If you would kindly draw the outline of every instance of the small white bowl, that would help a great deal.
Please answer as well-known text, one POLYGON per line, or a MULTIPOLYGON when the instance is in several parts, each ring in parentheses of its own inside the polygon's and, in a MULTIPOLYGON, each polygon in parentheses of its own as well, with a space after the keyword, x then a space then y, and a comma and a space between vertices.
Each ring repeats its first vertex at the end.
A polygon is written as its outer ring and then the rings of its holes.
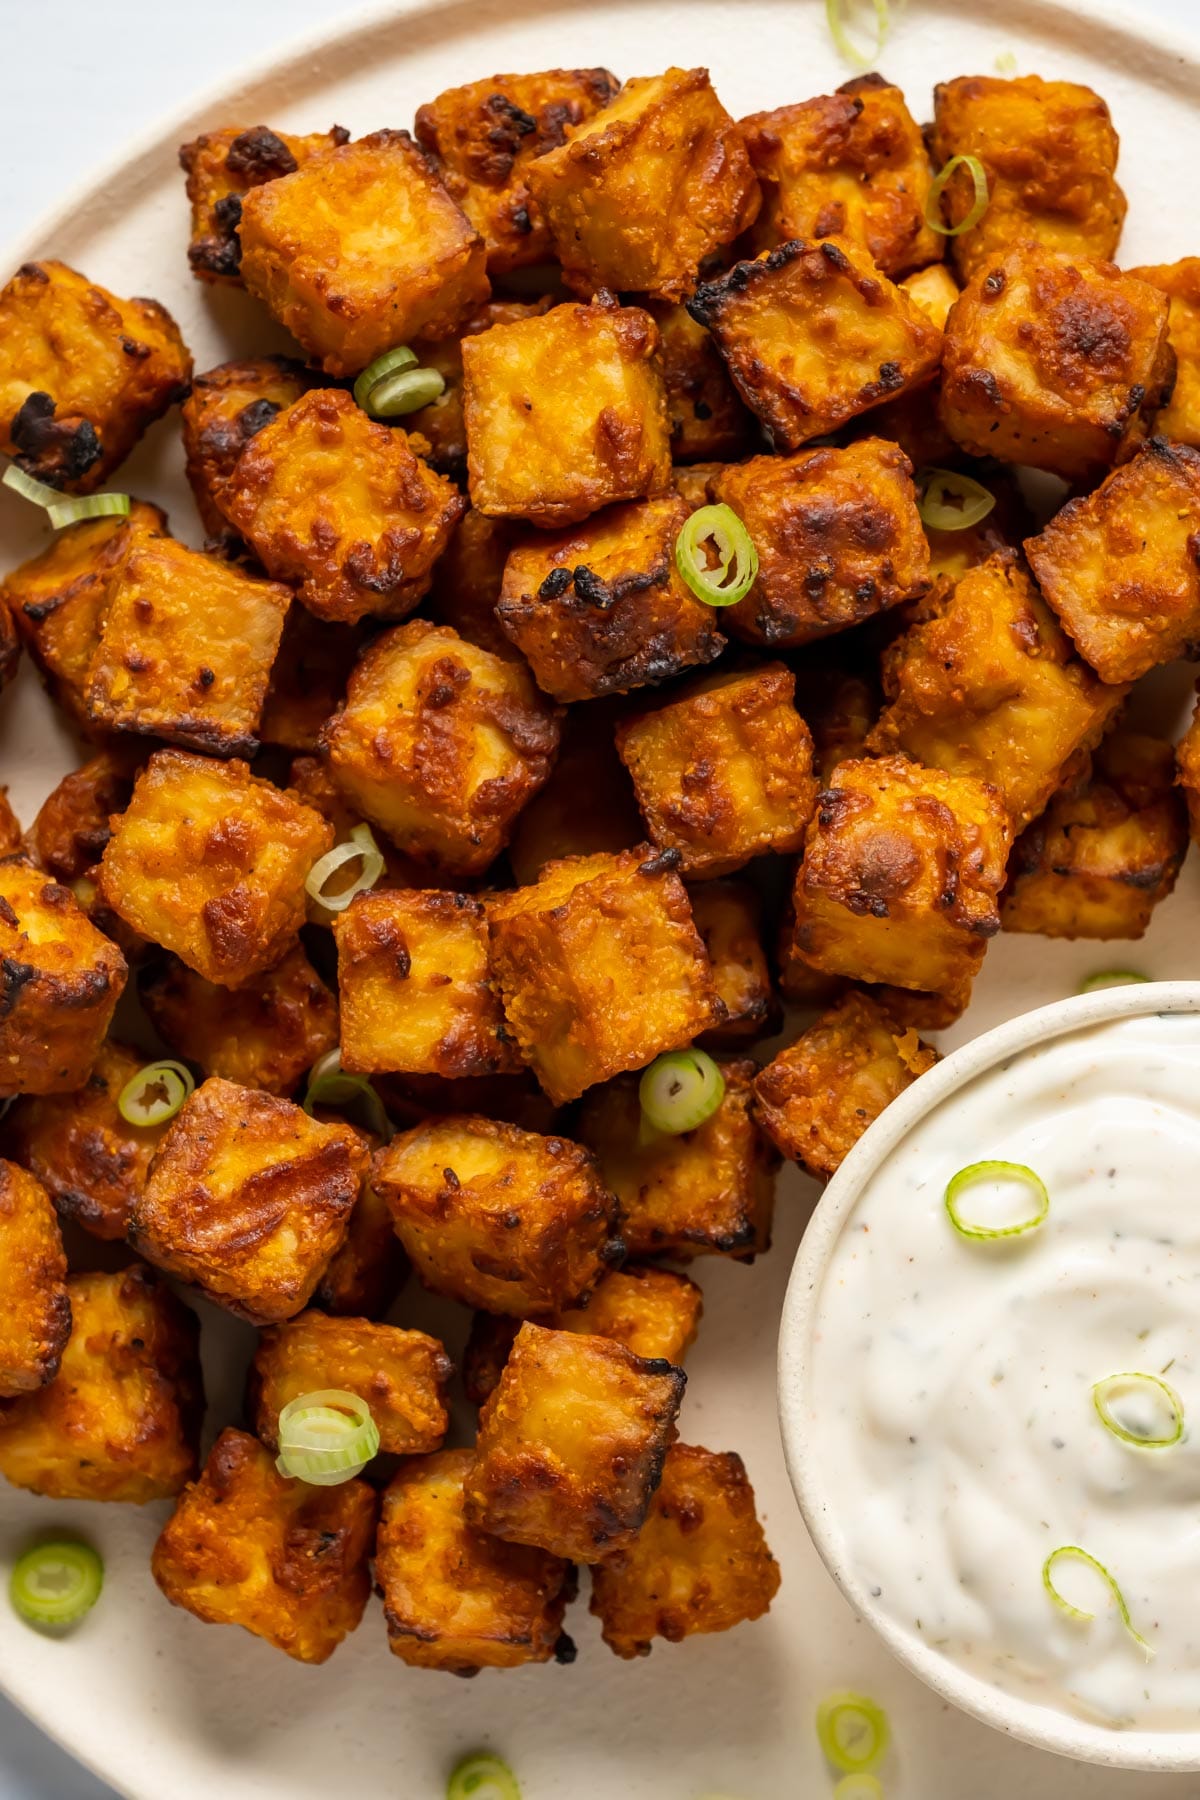
POLYGON ((822 1458, 810 1449, 820 1402, 812 1387, 812 1343, 821 1318, 826 1273, 840 1234, 863 1189, 914 1126, 937 1108, 953 1105, 957 1091, 980 1074, 1026 1050, 1078 1029, 1132 1016, 1168 1012, 1200 1012, 1200 980, 1129 985, 1073 997, 1020 1016, 962 1046, 905 1091, 865 1133, 828 1184, 806 1230, 792 1272, 782 1316, 778 1367, 780 1420, 788 1472, 810 1534, 826 1566, 857 1614, 870 1624, 894 1655, 944 1699, 985 1723, 1025 1742, 1076 1760, 1131 1770, 1162 1772, 1200 1772, 1200 1726, 1194 1731, 1116 1730, 1010 1694, 961 1668, 881 1611, 854 1569, 843 1562, 836 1529, 836 1499, 826 1483, 822 1458))

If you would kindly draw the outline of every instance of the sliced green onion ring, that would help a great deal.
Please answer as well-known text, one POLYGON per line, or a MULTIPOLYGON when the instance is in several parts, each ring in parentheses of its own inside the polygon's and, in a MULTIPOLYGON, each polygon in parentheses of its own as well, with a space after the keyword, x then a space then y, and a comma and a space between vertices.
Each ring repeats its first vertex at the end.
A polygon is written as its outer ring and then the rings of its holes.
POLYGON ((1066 1545, 1052 1550, 1045 1560, 1042 1571, 1043 1585, 1056 1606, 1068 1617, 1080 1622, 1091 1622, 1095 1617, 1094 1613, 1075 1606, 1061 1595, 1054 1584, 1054 1571, 1059 1562, 1064 1559, 1082 1562, 1101 1576, 1111 1593, 1123 1626, 1149 1659, 1155 1655, 1154 1649, 1133 1626, 1129 1609, 1118 1583, 1105 1565, 1080 1546, 1066 1545))
POLYGON ((1140 1448, 1158 1450, 1172 1447, 1182 1440, 1184 1430, 1184 1408, 1180 1396, 1167 1382, 1157 1375, 1140 1371, 1128 1371, 1107 1376, 1093 1385, 1092 1396, 1096 1412, 1105 1428, 1121 1441, 1140 1448), (1140 1386, 1143 1390, 1143 1397, 1150 1399, 1155 1406, 1165 1408, 1171 1422, 1164 1435, 1142 1434, 1121 1423, 1112 1411, 1112 1403, 1121 1393, 1140 1386))
POLYGON ((441 397, 446 388, 445 380, 439 371, 428 367, 415 367, 396 372, 376 384, 371 391, 366 410, 375 418, 385 419, 403 416, 418 411, 441 397))
POLYGON ((1036 1173, 1025 1165, 999 1160, 989 1160, 968 1165, 954 1175, 945 1188, 944 1201, 947 1214, 955 1230, 964 1238, 976 1241, 990 1241, 1011 1238, 1031 1231, 1042 1225, 1049 1213, 1050 1199, 1046 1185, 1036 1173), (1007 1180, 1022 1183, 1031 1189, 1037 1201, 1037 1210, 1029 1218, 1008 1226, 990 1227, 970 1223, 961 1217, 958 1202, 964 1191, 981 1182, 989 1180, 1007 1180))
POLYGON ((17 1561, 10 1576, 9 1593, 13 1609, 28 1623, 45 1628, 66 1628, 78 1622, 95 1604, 103 1588, 104 1570, 102 1559, 91 1546, 81 1541, 64 1539, 47 1542, 28 1550, 17 1561))
POLYGON ((1079 994, 1085 994, 1122 986, 1149 982, 1150 978, 1144 974, 1130 970, 1105 970, 1096 972, 1086 977, 1081 983, 1078 990, 1079 994))
POLYGON ((817 1736, 823 1753, 833 1768, 847 1775, 868 1775, 882 1760, 889 1742, 890 1730, 886 1713, 871 1698, 852 1692, 838 1692, 827 1697, 818 1704, 816 1719, 817 1736))
POLYGON ((953 237, 966 232, 978 224, 988 207, 990 199, 985 168, 979 158, 969 154, 961 154, 951 157, 933 181, 927 196, 924 216, 926 225, 937 234, 953 237), (942 221, 938 208, 943 193, 958 167, 965 167, 971 173, 974 189, 974 199, 971 208, 957 225, 949 226, 942 221))
POLYGON ((365 1076, 348 1073, 342 1069, 339 1050, 335 1049, 322 1056, 310 1071, 302 1109, 312 1117, 319 1106, 335 1110, 347 1110, 357 1105, 361 1108, 368 1130, 385 1141, 391 1138, 392 1130, 387 1114, 377 1092, 365 1076))
POLYGON ((692 1131, 705 1122, 720 1106, 726 1090, 723 1075, 711 1056, 701 1050, 690 1049, 659 1056, 644 1072, 639 1083, 639 1099, 644 1120, 657 1132, 673 1136, 692 1131))
POLYGON ((372 389, 387 376, 397 371, 414 366, 417 362, 417 356, 411 348, 402 345, 393 348, 379 356, 362 371, 354 383, 353 396, 357 404, 365 410, 369 410, 368 403, 372 389))
POLYGON ((877 1777, 869 1773, 854 1773, 842 1777, 836 1784, 833 1791, 833 1800, 883 1800, 884 1789, 877 1777))
POLYGON ((917 501, 919 515, 926 526, 935 530, 953 532, 967 529, 979 523, 991 513, 996 503, 994 494, 972 477, 957 471, 933 467, 923 470, 917 481, 917 501))
POLYGON ((358 1475, 379 1450, 379 1432, 366 1402, 359 1396, 344 1390, 326 1389, 299 1396, 281 1409, 278 1420, 279 1453, 275 1467, 282 1476, 316 1486, 336 1486, 358 1475))
POLYGON ((827 23, 837 51, 850 65, 864 71, 873 68, 881 55, 890 35, 891 23, 889 0, 872 0, 876 34, 875 43, 866 54, 855 44, 849 33, 846 15, 848 0, 826 0, 827 23))
POLYGON ((194 1090, 195 1082, 189 1070, 180 1061, 160 1060, 145 1066, 124 1086, 118 1098, 118 1109, 121 1116, 130 1125, 142 1127, 159 1125, 174 1117, 194 1090))
POLYGON ((10 464, 4 471, 3 484, 25 499, 45 509, 58 504, 65 498, 61 491, 39 481, 14 464, 10 464))
POLYGON ((314 864, 305 880, 305 889, 311 899, 328 913, 336 914, 346 910, 357 895, 374 887, 385 868, 385 859, 368 824, 360 823, 353 828, 347 840, 336 845, 314 864), (327 883, 345 864, 361 858, 362 867, 358 878, 348 887, 332 894, 324 892, 327 883))
POLYGON ((499 1758, 487 1753, 477 1753, 465 1757, 455 1768, 447 1781, 446 1800, 521 1800, 520 1788, 512 1769, 499 1758))
POLYGON ((109 493, 78 497, 66 496, 59 490, 37 480, 13 463, 4 470, 3 484, 26 499, 46 510, 50 524, 56 530, 86 519, 108 516, 128 516, 131 509, 130 495, 109 493))
POLYGON ((759 566, 758 556, 746 527, 736 513, 726 504, 703 506, 691 514, 676 538, 675 557, 679 573, 696 597, 708 605, 718 607, 736 604, 746 596, 757 577, 759 566), (706 546, 713 546, 716 558, 715 567, 710 563, 706 546))

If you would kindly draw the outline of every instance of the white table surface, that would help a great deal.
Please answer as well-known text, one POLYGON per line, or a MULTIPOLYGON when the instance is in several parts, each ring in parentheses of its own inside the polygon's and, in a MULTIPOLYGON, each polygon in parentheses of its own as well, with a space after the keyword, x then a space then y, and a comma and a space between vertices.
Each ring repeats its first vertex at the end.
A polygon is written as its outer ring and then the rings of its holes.
MULTIPOLYGON (((237 71, 342 17, 350 19, 363 10, 360 0, 206 0, 194 9, 163 0, 1 0, 4 104, 0 109, 0 242, 15 242, 85 177, 90 166, 106 164, 130 140, 237 71)), ((0 1800, 112 1800, 111 1790, 87 1774, 0 1697, 0 1800)), ((1200 30, 1199 0, 1137 0, 1137 13, 1200 30)), ((1133 1782, 1152 1788, 1152 1777, 1133 1778, 1133 1782)))

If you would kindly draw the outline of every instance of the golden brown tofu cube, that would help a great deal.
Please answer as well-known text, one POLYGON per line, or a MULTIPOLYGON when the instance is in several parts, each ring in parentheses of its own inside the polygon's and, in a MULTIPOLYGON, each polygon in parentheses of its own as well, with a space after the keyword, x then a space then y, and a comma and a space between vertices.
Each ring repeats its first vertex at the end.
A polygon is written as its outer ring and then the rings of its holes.
POLYGON ((670 435, 666 392, 658 356, 659 332, 647 313, 635 307, 620 307, 609 296, 591 305, 563 304, 540 316, 504 325, 463 339, 464 398, 471 504, 488 517, 526 519, 543 528, 570 525, 609 504, 668 492, 671 486, 670 435))
POLYGON ((590 1611, 600 1619, 604 1640, 617 1655, 630 1659, 650 1653, 655 1636, 676 1644, 692 1634, 719 1632, 765 1615, 778 1589, 781 1572, 768 1547, 756 1513, 754 1494, 740 1456, 677 1443, 668 1450, 659 1486, 639 1535, 629 1548, 594 1572, 590 1611))
POLYGON ((547 864, 534 885, 495 896, 489 908, 493 967, 500 985, 508 1026, 546 1093, 558 1105, 575 1098, 588 1087, 624 1070, 642 1067, 663 1051, 678 1049, 724 1017, 701 940, 692 921, 686 890, 675 872, 679 853, 653 853, 645 846, 615 854, 570 857, 547 864))
POLYGON ((445 875, 468 876, 483 872, 505 846, 519 810, 548 776, 558 742, 558 710, 539 694, 526 670, 462 640, 453 630, 421 620, 393 629, 374 641, 353 671, 345 704, 324 729, 323 742, 334 778, 347 797, 403 851, 445 875))
POLYGON ((858 1139, 892 1101, 938 1061, 937 1052, 920 1040, 915 1030, 899 1030, 880 1006, 862 993, 851 992, 782 1051, 756 1076, 754 1113, 759 1126, 784 1157, 801 1164, 819 1179, 833 1174, 858 1139))
POLYGON ((693 319, 683 304, 652 301, 646 305, 660 332, 662 365, 667 394, 672 458, 677 464, 736 459, 748 453, 760 440, 755 421, 740 399, 710 333, 693 319))
MULTIPOLYGON (((288 771, 288 786, 306 805, 319 813, 333 827, 336 843, 346 842, 355 828, 364 823, 360 813, 352 807, 334 781, 326 763, 313 755, 293 758, 288 771)), ((399 852, 385 838, 376 842, 385 866, 378 885, 385 888, 433 886, 437 881, 427 868, 399 852)), ((335 896, 354 884, 361 873, 361 864, 351 859, 322 885, 322 893, 335 896)), ((309 908, 309 922, 330 924, 334 915, 314 901, 309 908)))
POLYGON ((99 860, 111 834, 110 817, 128 806, 138 769, 148 753, 145 746, 116 742, 64 777, 44 800, 30 830, 28 847, 40 866, 57 879, 69 884, 78 880, 99 860))
POLYGON ((711 675, 657 709, 635 713, 617 725, 617 749, 631 775, 649 837, 658 848, 679 851, 679 870, 694 879, 727 875, 761 853, 799 851, 816 801, 817 784, 812 774, 812 739, 794 704, 795 677, 781 664, 764 664, 750 670, 711 675))
POLYGON ((1127 272, 1166 295, 1169 303, 1168 338, 1176 360, 1176 380, 1170 397, 1157 414, 1154 431, 1171 442, 1200 447, 1200 257, 1186 257, 1173 264, 1134 268, 1127 272))
POLYGON ((288 951, 306 917, 304 881, 314 863, 333 845, 333 830, 317 812, 268 782, 252 775, 244 761, 220 762, 176 750, 157 751, 137 779, 132 800, 116 822, 100 866, 99 886, 102 897, 135 932, 177 955, 206 980, 231 988, 276 965, 288 951))
POLYGON ((738 638, 772 647, 804 644, 859 623, 929 590, 929 551, 917 506, 911 463, 899 446, 872 436, 843 447, 825 446, 788 456, 762 456, 724 468, 711 484, 714 500, 729 505, 746 526, 759 557, 759 572, 747 596, 721 614, 725 627, 738 638))
POLYGON ((443 378, 443 392, 429 403, 404 417, 404 426, 416 444, 418 439, 425 440, 418 453, 433 467, 463 486, 467 476, 467 442, 463 403, 463 339, 489 330, 495 325, 512 323, 541 315, 553 304, 549 295, 537 301, 494 300, 481 307, 450 337, 418 342, 412 346, 421 366, 433 370, 443 378))
POLYGON ((374 1492, 364 1481, 353 1479, 332 1487, 317 1487, 279 1475, 273 1455, 246 1432, 226 1428, 216 1440, 200 1479, 186 1489, 157 1541, 151 1563, 153 1576, 168 1599, 207 1623, 239 1625, 302 1663, 322 1663, 360 1622, 371 1591, 369 1564, 378 1509, 374 1492))
POLYGON ((175 1054, 198 1066, 207 1075, 218 1075, 238 1085, 289 1096, 307 1071, 338 1043, 338 1003, 297 942, 274 969, 254 977, 231 992, 204 979, 175 957, 150 972, 140 985, 141 1000, 156 1029, 175 1054))
POLYGON ((571 1564, 533 1546, 510 1544, 472 1528, 464 1519, 464 1484, 475 1457, 472 1449, 455 1449, 413 1459, 402 1467, 384 1492, 374 1571, 384 1604, 390 1650, 406 1664, 469 1676, 486 1667, 509 1668, 551 1660, 572 1661, 575 1647, 561 1631, 565 1610, 576 1589, 571 1564))
POLYGON ((509 1037, 498 992, 490 971, 488 929, 484 904, 467 895, 436 890, 386 890, 360 894, 335 921, 341 1013, 341 1066, 352 1073, 403 1072, 453 1077, 519 1072, 523 1065, 509 1037))
POLYGON ((714 985, 727 1013, 726 1022, 704 1034, 705 1044, 726 1045, 765 1035, 777 1025, 780 1011, 773 989, 762 937, 762 906, 760 894, 749 882, 719 880, 699 882, 688 891, 694 920, 710 961, 714 985))
POLYGON ((1080 660, 1015 553, 1002 550, 978 567, 969 571, 884 654, 883 670, 888 702, 866 741, 868 753, 886 755, 900 752, 929 767, 974 776, 993 785, 1003 797, 1018 832, 1034 817, 1098 742, 1125 698, 1125 688, 1107 686, 1080 660))
POLYGON ((278 413, 296 402, 314 385, 315 377, 294 359, 278 355, 227 362, 193 378, 190 394, 181 407, 182 436, 186 455, 186 472, 205 530, 217 537, 229 530, 225 504, 229 482, 243 449, 278 413))
POLYGON ((102 485, 130 452, 148 426, 186 393, 193 363, 175 323, 164 307, 149 299, 121 299, 58 261, 24 263, 0 294, 0 448, 36 479, 73 492, 87 493, 102 485))
POLYGON ((247 1413, 260 1440, 271 1450, 278 1450, 278 1419, 283 1407, 304 1395, 331 1388, 359 1396, 367 1405, 379 1433, 381 1453, 422 1454, 439 1450, 449 1425, 444 1393, 453 1367, 440 1341, 424 1333, 357 1318, 332 1318, 319 1311, 309 1311, 288 1322, 261 1332, 249 1375, 247 1413))
POLYGON ((576 1144, 477 1116, 434 1117, 398 1136, 373 1159, 371 1182, 391 1208, 396 1231, 423 1282, 436 1292, 489 1311, 517 1316, 554 1312, 584 1301, 608 1266, 621 1253, 615 1200, 599 1180, 593 1158, 576 1144))
MULTIPOLYGON (((988 207, 976 226, 949 238, 950 252, 964 277, 973 275, 1019 242, 1031 240, 1067 254, 1111 258, 1115 253, 1126 211, 1126 199, 1115 179, 1119 143, 1105 102, 1086 86, 1029 75, 1007 80, 985 77, 962 77, 937 86, 931 148, 939 168, 956 155, 972 155, 982 163, 988 186, 988 207)), ((974 203, 974 185, 963 170, 947 186, 941 203, 947 224, 960 225, 974 203)))
POLYGON ((1057 938, 1136 939, 1144 934, 1155 906, 1173 890, 1188 844, 1188 820, 1183 796, 1175 787, 1174 747, 1159 738, 1118 730, 1099 745, 1089 778, 1057 796, 1014 845, 1001 912, 1003 929, 1057 938))
POLYGON ((515 542, 506 564, 495 616, 527 660, 540 687, 559 701, 571 702, 659 683, 694 665, 712 662, 727 643, 716 626, 716 612, 693 595, 677 569, 674 544, 691 510, 679 496, 670 496, 606 509, 577 526, 555 534, 531 533, 515 542))
POLYGON ((893 278, 942 259, 943 241, 924 221, 933 175, 921 131, 906 105, 902 91, 876 73, 846 81, 835 93, 749 116, 739 123, 763 191, 763 206, 752 237, 756 251, 773 249, 790 240, 840 236, 860 245, 883 273, 893 278))
POLYGON ((206 133, 180 147, 179 160, 187 178, 186 191, 193 212, 188 257, 193 274, 202 281, 240 283, 241 244, 238 234, 243 198, 250 189, 294 172, 314 154, 348 142, 349 132, 335 125, 327 132, 300 136, 277 133, 262 125, 249 127, 233 126, 206 133))
POLYGON ((641 843, 645 833, 629 777, 615 750, 614 725, 622 702, 599 702, 567 709, 559 755, 546 783, 521 812, 508 849, 508 861, 519 886, 531 885, 548 862, 568 856, 586 856, 601 852, 616 853, 641 843))
MULTIPOLYGON (((71 1311, 66 1282, 67 1266, 51 1196, 35 1177, 14 1162, 0 1161, 0 1399, 35 1391, 56 1377, 71 1330, 71 1311)), ((4 1442, 0 1423, 0 1447, 4 1442)))
POLYGON ((517 528, 505 521, 491 519, 469 507, 452 533, 446 549, 434 568, 433 585, 424 610, 435 622, 449 626, 462 638, 508 660, 523 660, 496 618, 495 606, 500 595, 505 566, 517 528))
POLYGON ((299 752, 316 752, 322 727, 343 699, 354 666, 364 646, 366 627, 320 621, 301 604, 293 604, 286 616, 259 723, 259 736, 264 743, 299 752))
POLYGON ((942 335, 910 297, 881 274, 865 251, 845 239, 832 237, 818 242, 794 240, 701 285, 687 305, 694 319, 710 329, 743 400, 769 429, 776 447, 788 451, 836 430, 869 409, 927 382, 938 369, 942 335))
POLYGON ((243 199, 240 234, 244 283, 330 375, 354 375, 385 351, 412 338, 447 335, 489 296, 484 244, 439 179, 431 163, 406 131, 384 130, 309 158, 296 172, 251 189, 243 199))
POLYGON ((368 1183, 364 1184, 350 1216, 346 1236, 326 1268, 310 1303, 323 1311, 341 1317, 380 1319, 388 1310, 408 1275, 408 1260, 393 1230, 390 1208, 368 1183))
POLYGON ((758 184, 740 131, 715 94, 706 69, 670 69, 660 76, 630 80, 606 107, 572 130, 567 142, 529 165, 527 180, 548 226, 568 286, 587 297, 601 289, 644 293, 676 302, 694 288, 701 266, 754 222, 760 203, 758 184))
POLYGON ((152 1270, 135 1264, 116 1273, 75 1274, 66 1279, 70 1332, 56 1377, 45 1385, 0 1407, 0 1473, 13 1485, 50 1498, 139 1503, 176 1496, 195 1472, 204 1396, 198 1354, 199 1323, 152 1270))
POLYGON ((173 1121, 154 1158, 145 1187, 135 1201, 129 1224, 129 1240, 156 1265, 198 1286, 208 1298, 256 1324, 273 1324, 296 1315, 308 1303, 328 1262, 341 1242, 366 1169, 368 1150, 356 1132, 344 1124, 321 1124, 290 1101, 212 1077, 191 1095, 173 1121))

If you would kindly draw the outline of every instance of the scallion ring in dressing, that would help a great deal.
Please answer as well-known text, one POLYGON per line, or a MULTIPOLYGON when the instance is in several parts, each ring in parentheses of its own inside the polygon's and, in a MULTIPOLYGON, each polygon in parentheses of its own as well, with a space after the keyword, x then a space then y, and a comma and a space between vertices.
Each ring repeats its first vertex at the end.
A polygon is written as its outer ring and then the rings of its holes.
POLYGON ((1049 1213, 1050 1197, 1045 1185, 1037 1174, 1025 1165, 999 1160, 989 1160, 968 1165, 956 1173, 947 1185, 944 1196, 945 1209, 955 1231, 966 1239, 983 1242, 1012 1238, 1041 1227, 1049 1213), (1034 1196, 1036 1207, 1029 1217, 1010 1225, 988 1226, 965 1219, 959 1202, 969 1189, 985 1181, 1013 1181, 1028 1187, 1034 1196))
POLYGON ((1184 1429, 1184 1408, 1179 1394, 1161 1377, 1147 1372, 1131 1371, 1110 1375, 1095 1383, 1092 1389, 1094 1407, 1101 1422, 1110 1433, 1121 1441, 1140 1448, 1156 1450, 1171 1448, 1182 1440, 1184 1429), (1113 1406, 1123 1394, 1127 1396, 1132 1392, 1140 1393, 1141 1401, 1149 1403, 1152 1412, 1159 1415, 1164 1428, 1156 1433, 1153 1425, 1143 1433, 1117 1416, 1113 1406))
POLYGON ((1067 1617, 1082 1623, 1091 1622, 1095 1617, 1094 1612, 1078 1607, 1064 1598, 1054 1584, 1054 1573, 1060 1561, 1079 1561, 1094 1571, 1102 1578, 1113 1599, 1123 1626, 1149 1659, 1155 1655, 1154 1649, 1134 1627, 1128 1605, 1116 1580, 1107 1567, 1083 1548, 1073 1545, 1064 1545, 1055 1549, 1046 1557, 1042 1571, 1043 1585, 1054 1603, 1067 1617))

